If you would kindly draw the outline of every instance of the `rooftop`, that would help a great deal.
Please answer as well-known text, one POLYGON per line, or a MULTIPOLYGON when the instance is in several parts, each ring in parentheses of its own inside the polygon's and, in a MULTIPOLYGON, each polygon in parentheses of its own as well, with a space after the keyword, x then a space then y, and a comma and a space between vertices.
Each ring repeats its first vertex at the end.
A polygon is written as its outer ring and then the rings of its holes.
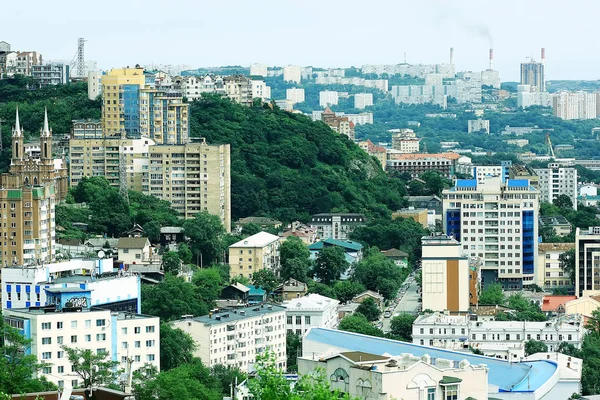
POLYGON ((142 237, 123 237, 118 239, 117 247, 120 249, 140 249, 145 247, 149 242, 148 238, 142 237))
POLYGON ((559 216, 541 216, 539 217, 539 221, 541 225, 555 226, 560 225, 566 225, 571 226, 571 225, 567 219, 563 216, 561 215, 557 215, 559 216))
POLYGON ((574 243, 539 243, 538 246, 538 252, 541 253, 552 250, 563 251, 564 251, 576 248, 574 243))
POLYGON ((270 225, 274 226, 283 224, 281 223, 283 222, 267 217, 248 217, 244 218, 240 218, 238 221, 238 225, 243 225, 252 223, 260 225, 270 225))
POLYGON ((411 202, 417 202, 430 201, 435 200, 440 202, 442 201, 438 196, 432 195, 428 195, 430 196, 408 196, 408 201, 411 202))
POLYGON ((543 312, 547 312, 558 311, 561 305, 564 312, 564 304, 569 301, 577 299, 577 296, 544 296, 541 308, 543 312))
POLYGON ((160 233, 169 234, 174 234, 183 233, 184 231, 185 230, 181 227, 161 227, 160 232, 160 233))
POLYGON ((278 236, 263 231, 239 241, 228 247, 233 248, 250 248, 263 247, 268 245, 280 239, 278 236))
POLYGON ((345 249, 349 250, 358 251, 362 250, 363 246, 359 243, 354 241, 348 240, 341 240, 329 238, 324 240, 314 243, 308 246, 308 249, 312 251, 317 251, 323 249, 326 245, 333 246, 339 246, 345 249))
POLYGON ((207 325, 214 325, 230 323, 246 319, 270 314, 278 312, 285 312, 286 308, 278 305, 268 304, 263 304, 259 306, 251 306, 244 308, 240 308, 233 310, 220 310, 211 315, 183 318, 178 321, 190 320, 207 325))
POLYGON ((488 380, 491 385, 498 386, 500 391, 513 392, 529 392, 537 390, 549 381, 559 368, 555 362, 546 360, 529 362, 515 363, 493 358, 404 342, 341 331, 322 328, 311 328, 305 337, 304 342, 313 341, 332 346, 342 351, 347 350, 385 355, 399 356, 403 354, 412 354, 418 358, 426 354, 433 358, 438 358, 456 361, 466 360, 472 365, 484 364, 489 368, 488 380))
POLYGON ((294 311, 299 310, 324 310, 330 306, 334 306, 339 304, 338 300, 333 299, 317 294, 312 293, 306 296, 285 301, 282 305, 288 310, 294 311))
POLYGON ((460 154, 456 153, 412 153, 410 154, 404 154, 400 155, 395 159, 400 160, 418 160, 436 158, 442 158, 452 160, 456 160, 460 158, 460 154))
POLYGON ((343 352, 339 354, 343 356, 354 362, 363 362, 380 361, 384 361, 389 360, 389 357, 368 353, 360 351, 351 351, 347 352, 343 352))
POLYGON ((387 257, 394 258, 398 257, 401 258, 407 258, 409 254, 405 252, 394 248, 391 249, 387 250, 382 250, 381 253, 387 257))

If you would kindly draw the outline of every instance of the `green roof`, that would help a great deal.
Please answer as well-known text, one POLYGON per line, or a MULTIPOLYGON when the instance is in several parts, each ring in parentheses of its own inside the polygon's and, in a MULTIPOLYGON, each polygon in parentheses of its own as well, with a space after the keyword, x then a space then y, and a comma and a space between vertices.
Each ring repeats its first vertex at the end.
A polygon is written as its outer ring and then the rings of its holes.
POLYGON ((22 191, 19 189, 15 189, 11 190, 8 190, 7 198, 10 199, 21 199, 22 197, 22 191))
POLYGON ((40 198, 44 197, 44 188, 35 188, 33 189, 32 190, 32 194, 34 198, 40 198))
POLYGON ((364 247, 360 243, 349 240, 340 240, 328 238, 328 239, 314 243, 308 246, 308 249, 312 251, 317 251, 323 249, 324 247, 337 246, 342 247, 347 250, 360 251, 364 247))
POLYGON ((456 377, 448 376, 443 376, 439 383, 443 385, 448 384, 457 384, 462 382, 462 379, 456 377))

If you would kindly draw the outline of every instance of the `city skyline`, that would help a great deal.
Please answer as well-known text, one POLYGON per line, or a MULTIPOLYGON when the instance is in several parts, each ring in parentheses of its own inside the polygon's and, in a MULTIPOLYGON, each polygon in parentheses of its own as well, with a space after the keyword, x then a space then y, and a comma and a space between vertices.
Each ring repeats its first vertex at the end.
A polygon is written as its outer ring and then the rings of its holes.
POLYGON ((34 50, 43 54, 45 60, 72 60, 76 52, 78 36, 87 38, 85 59, 97 61, 99 68, 106 69, 135 65, 166 64, 187 64, 194 68, 259 63, 281 66, 290 64, 323 67, 359 67, 364 64, 393 64, 405 61, 412 64, 446 63, 449 59, 449 48, 454 47, 457 70, 482 70, 488 68, 488 48, 495 48, 495 65, 503 81, 518 81, 519 65, 529 57, 539 60, 541 47, 547 48, 547 79, 597 79, 596 65, 598 56, 591 52, 595 11, 600 11, 600 5, 576 0, 568 9, 554 10, 540 1, 521 3, 514 0, 503 2, 501 6, 467 0, 456 2, 451 6, 438 0, 410 3, 387 3, 377 0, 364 7, 358 2, 335 2, 321 3, 311 0, 293 5, 269 0, 261 2, 262 7, 240 1, 200 5, 188 0, 165 1, 154 0, 119 3, 109 0, 99 9, 86 13, 83 4, 68 0, 59 9, 46 2, 26 10, 16 3, 3 5, 4 14, 12 16, 6 20, 3 40, 9 42, 15 50, 34 50), (37 29, 22 29, 20 23, 24 20, 37 29), (578 22, 565 29, 564 22, 577 18, 578 22), (148 14, 162 16, 158 21, 149 18, 148 14), (235 15, 222 12, 231 9, 236 10, 235 15))

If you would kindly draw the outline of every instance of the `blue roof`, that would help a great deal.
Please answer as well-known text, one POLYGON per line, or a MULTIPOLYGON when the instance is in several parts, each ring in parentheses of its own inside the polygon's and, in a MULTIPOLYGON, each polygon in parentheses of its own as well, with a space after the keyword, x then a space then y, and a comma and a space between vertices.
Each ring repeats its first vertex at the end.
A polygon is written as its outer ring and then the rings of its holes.
POLYGON ((342 247, 347 250, 360 251, 363 247, 361 243, 349 240, 340 240, 329 238, 324 240, 314 243, 308 246, 309 250, 320 250, 327 245, 328 246, 338 246, 342 247))
POLYGON ((265 295, 266 291, 260 287, 257 287, 253 285, 249 285, 249 295, 252 296, 261 296, 265 295))
POLYGON ((477 187, 477 180, 475 179, 458 179, 456 182, 456 187, 477 187))
POLYGON ((509 179, 507 182, 507 187, 529 187, 529 180, 527 179, 509 179))
POLYGON ((307 334, 306 339, 326 344, 349 351, 360 351, 380 355, 387 353, 396 356, 405 353, 420 357, 426 354, 433 358, 438 358, 456 361, 466 360, 473 365, 486 364, 489 370, 488 383, 499 387, 500 392, 533 392, 546 383, 557 371, 557 363, 548 360, 514 363, 494 358, 398 341, 342 331, 320 328, 311 328, 307 334))

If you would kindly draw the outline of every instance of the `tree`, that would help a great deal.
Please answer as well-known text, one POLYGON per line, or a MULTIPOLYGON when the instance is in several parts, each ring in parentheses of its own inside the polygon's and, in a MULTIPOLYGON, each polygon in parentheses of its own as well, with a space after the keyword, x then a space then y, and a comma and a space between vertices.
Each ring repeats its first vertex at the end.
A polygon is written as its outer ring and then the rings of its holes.
POLYGON ((572 283, 575 281, 576 273, 576 261, 575 248, 566 251, 559 255, 560 266, 564 273, 565 274, 570 277, 572 283))
POLYGON ((220 384, 222 396, 229 396, 231 389, 232 385, 238 384, 242 382, 246 379, 246 375, 239 369, 235 367, 227 366, 221 364, 213 365, 210 370, 211 376, 215 378, 220 384))
POLYGON ((333 281, 339 279, 342 273, 348 269, 348 263, 345 258, 344 250, 340 247, 336 246, 324 247, 317 255, 313 271, 314 275, 321 280, 322 283, 329 284, 333 281))
POLYGON ((162 257, 162 267, 165 273, 169 273, 175 275, 179 274, 181 267, 181 261, 179 256, 177 252, 171 251, 167 251, 169 252, 164 253, 162 257))
POLYGON ((145 236, 149 239, 151 243, 155 244, 159 242, 160 238, 160 232, 161 226, 159 222, 154 220, 151 220, 143 225, 142 228, 145 232, 145 236))
POLYGON ((585 326, 586 329, 592 333, 599 335, 600 335, 600 309, 595 309, 597 310, 592 311, 591 316, 588 320, 585 326))
POLYGON ((569 196, 564 194, 560 194, 555 200, 554 198, 553 204, 562 210, 570 210, 573 208, 573 204, 569 196))
POLYGON ((289 236, 280 246, 280 257, 282 265, 288 261, 292 259, 308 260, 310 256, 310 252, 307 247, 302 241, 301 239, 295 236, 289 236))
POLYGON ((412 342, 412 326, 416 318, 415 316, 405 313, 403 313, 393 318, 390 323, 391 333, 399 338, 400 340, 408 342, 412 342))
POLYGON ((355 268, 353 274, 353 279, 363 284, 366 288, 380 293, 387 299, 391 299, 395 297, 397 292, 409 273, 408 269, 404 269, 397 265, 392 261, 385 257, 376 247, 371 247, 366 256, 355 268))
POLYGON ((336 297, 340 302, 345 303, 351 300, 355 296, 365 291, 365 287, 361 283, 353 281, 347 280, 342 281, 337 281, 333 287, 336 297))
POLYGON ((195 272, 192 278, 192 282, 196 288, 196 293, 199 299, 201 300, 211 308, 213 308, 215 302, 219 297, 222 290, 228 282, 223 280, 220 271, 215 268, 210 268, 206 269, 202 269, 195 272))
POLYGON ((375 302, 372 298, 367 298, 357 307, 356 312, 361 314, 365 316, 368 321, 374 321, 378 320, 380 315, 381 315, 381 311, 375 302))
POLYGON ((479 297, 478 303, 482 305, 504 305, 505 299, 502 289, 502 285, 495 283, 485 288, 481 293, 479 297))
POLYGON ((279 285, 279 281, 275 274, 271 270, 267 269, 263 269, 259 271, 254 273, 252 277, 254 285, 260 287, 266 291, 268 295, 272 293, 275 288, 279 285))
POLYGON ((299 258, 293 258, 288 260, 281 265, 281 277, 284 282, 291 278, 295 279, 301 282, 306 282, 308 279, 310 260, 303 260, 299 258))
POLYGON ((178 251, 177 252, 183 264, 190 264, 192 261, 192 252, 189 246, 185 243, 181 243, 178 247, 178 251))
POLYGON ((357 313, 356 314, 344 317, 340 322, 338 326, 339 330, 379 337, 384 337, 383 332, 379 329, 371 324, 364 315, 357 313))
POLYGON ((162 320, 167 321, 180 318, 183 315, 192 315, 199 316, 208 314, 209 309, 206 303, 200 299, 196 293, 196 289, 194 285, 185 281, 181 278, 168 274, 163 281, 156 285, 142 285, 142 311, 146 314, 157 316, 162 320))
POLYGON ((193 219, 186 220, 184 224, 185 235, 190 238, 190 245, 194 254, 199 256, 202 260, 202 264, 209 265, 214 261, 215 263, 221 256, 224 249, 223 244, 223 238, 226 232, 218 216, 209 214, 206 212, 197 213, 193 219))
POLYGON ((262 229, 260 225, 253 223, 248 223, 242 227, 241 234, 245 237, 251 236, 258 233, 262 231, 262 229))
POLYGON ((573 357, 581 358, 580 350, 576 348, 573 344, 565 342, 561 342, 556 349, 556 353, 557 352, 573 357))
POLYGON ((291 332, 288 332, 286 336, 287 371, 291 373, 297 372, 297 362, 298 352, 302 345, 302 336, 299 334, 291 332))
POLYGON ((548 351, 548 347, 547 346, 544 342, 533 340, 528 340, 525 344, 525 355, 528 356, 533 354, 546 352, 548 351))
POLYGON ((160 330, 160 368, 163 372, 177 367, 191 361, 193 357, 193 353, 196 347, 195 343, 191 336, 180 329, 174 328, 169 324, 161 321, 160 330))
POLYGON ((311 279, 309 279, 307 285, 308 283, 308 293, 314 293, 319 294, 326 297, 332 298, 336 298, 336 295, 333 289, 329 286, 323 283, 317 282, 311 279))
POLYGON ((99 386, 104 386, 113 383, 118 379, 120 372, 116 368, 120 362, 111 360, 107 351, 96 353, 89 349, 71 348, 63 344, 62 348, 66 353, 68 359, 72 367, 72 371, 82 379, 84 387, 99 386))

